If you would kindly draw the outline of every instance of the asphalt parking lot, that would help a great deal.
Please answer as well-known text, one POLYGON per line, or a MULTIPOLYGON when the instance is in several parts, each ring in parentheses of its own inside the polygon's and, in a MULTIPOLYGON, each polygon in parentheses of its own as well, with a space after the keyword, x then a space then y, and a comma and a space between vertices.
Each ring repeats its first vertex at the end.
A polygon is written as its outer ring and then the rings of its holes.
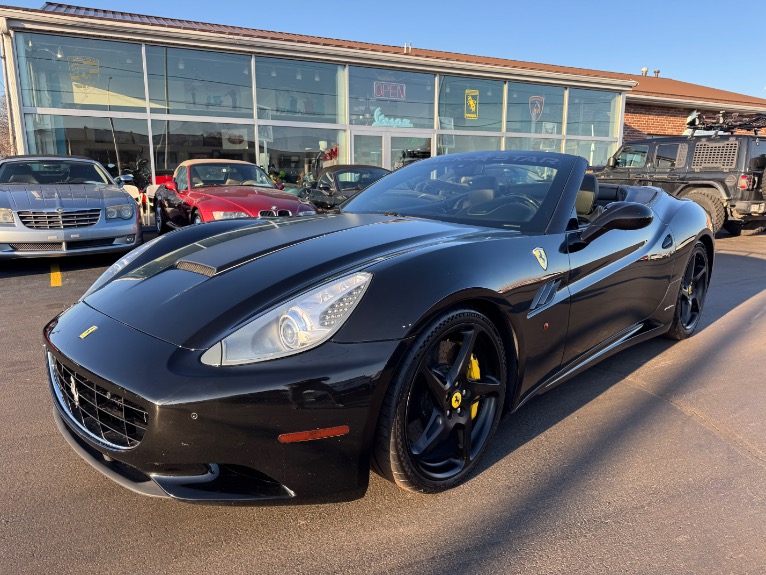
MULTIPOLYGON (((466 573, 761 573, 766 572, 766 380, 762 366, 766 328, 766 234, 748 238, 719 237, 713 278, 701 327, 691 340, 675 343, 660 338, 627 350, 530 403, 503 421, 479 473, 461 487, 437 496, 410 495, 373 475, 367 497, 347 504, 261 508, 196 506, 146 498, 127 491, 101 476, 73 453, 55 428, 43 361, 41 329, 46 322, 76 300, 115 258, 0 262, 2 377, 0 390, 0 573, 466 573)), ((132 354, 131 349, 114 349, 114 354, 132 354)))

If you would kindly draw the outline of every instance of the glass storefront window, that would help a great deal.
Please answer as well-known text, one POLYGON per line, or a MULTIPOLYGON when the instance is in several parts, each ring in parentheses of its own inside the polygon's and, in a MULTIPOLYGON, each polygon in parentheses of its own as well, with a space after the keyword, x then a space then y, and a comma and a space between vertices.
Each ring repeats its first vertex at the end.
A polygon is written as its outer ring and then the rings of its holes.
POLYGON ((173 170, 182 162, 191 159, 221 158, 241 160, 256 163, 256 149, 254 135, 254 126, 224 123, 153 120, 152 125, 154 158, 156 171, 173 170))
POLYGON ((270 126, 268 131, 264 131, 262 125, 259 134, 259 164, 271 174, 277 174, 286 187, 297 186, 316 178, 321 169, 327 167, 348 162, 348 155, 345 131, 337 130, 296 127, 270 126))
POLYGON ((564 99, 564 88, 551 86, 524 83, 508 82, 508 89, 506 131, 516 133, 555 134, 562 135, 562 130, 564 99))
POLYGON ((555 138, 507 137, 505 150, 523 150, 540 151, 561 152, 563 140, 559 138, 555 138))
POLYGON ((15 37, 23 106, 32 107, 134 112, 146 110, 141 45, 91 39, 26 33, 18 33, 15 37))
POLYGON ((453 153, 480 151, 495 151, 501 149, 501 142, 502 138, 498 137, 472 136, 466 136, 446 134, 441 134, 439 137, 438 154, 441 155, 453 153))
POLYGON ((434 76, 428 74, 349 66, 349 123, 356 125, 376 126, 396 128, 423 128, 434 129, 434 76))
POLYGON ((440 128, 445 129, 473 130, 482 131, 500 131, 502 126, 502 113, 503 83, 499 81, 469 78, 442 76, 439 82, 439 114, 440 128))
POLYGON ((345 123, 344 67, 339 65, 270 58, 256 58, 256 83, 259 119, 323 123, 345 123))
POLYGON ((116 118, 115 119, 74 116, 58 116, 33 114, 25 116, 25 124, 29 153, 34 154, 69 155, 84 156, 99 161, 114 177, 124 170, 146 169, 150 147, 148 138, 146 121, 116 118))
POLYGON ((593 90, 576 89, 572 88, 569 92, 567 119, 567 135, 599 137, 616 137, 618 133, 618 121, 620 116, 619 105, 619 94, 612 92, 608 92, 593 90))
POLYGON ((565 152, 569 154, 578 155, 586 159, 590 166, 604 166, 609 158, 615 151, 617 143, 613 142, 586 140, 574 140, 570 139, 566 141, 565 152))
POLYGON ((253 118, 251 58, 246 55, 173 48, 158 46, 146 46, 146 52, 151 112, 187 115, 240 117, 253 118))

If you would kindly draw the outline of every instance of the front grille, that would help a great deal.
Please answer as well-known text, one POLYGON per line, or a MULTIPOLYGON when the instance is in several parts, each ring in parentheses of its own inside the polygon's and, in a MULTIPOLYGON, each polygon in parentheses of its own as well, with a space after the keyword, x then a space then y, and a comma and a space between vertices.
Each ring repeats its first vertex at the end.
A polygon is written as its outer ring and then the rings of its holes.
POLYGON ((276 217, 288 217, 292 216, 291 210, 262 210, 258 213, 260 218, 276 217))
POLYGON ((101 213, 101 209, 86 209, 82 210, 46 211, 19 211, 18 216, 24 226, 33 229, 64 229, 86 227, 94 225, 99 221, 101 213))
POLYGON ((81 430, 98 442, 104 443, 113 448, 124 449, 136 447, 144 436, 148 423, 148 412, 136 404, 102 387, 66 366, 49 354, 48 358, 51 374, 59 402, 67 413, 79 426, 81 430))
POLYGON ((60 242, 50 242, 48 243, 15 243, 9 244, 11 248, 17 251, 61 251, 64 245, 60 242))

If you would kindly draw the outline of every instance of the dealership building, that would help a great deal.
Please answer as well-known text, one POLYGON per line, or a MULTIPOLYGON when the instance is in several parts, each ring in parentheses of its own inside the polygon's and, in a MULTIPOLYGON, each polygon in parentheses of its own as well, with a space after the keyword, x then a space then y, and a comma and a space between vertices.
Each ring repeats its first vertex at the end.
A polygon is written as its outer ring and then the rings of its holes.
POLYGON ((581 155, 594 165, 602 164, 624 139, 682 133, 690 111, 766 112, 766 100, 663 78, 658 70, 625 74, 435 51, 413 46, 389 46, 47 3, 39 10, 0 6, 0 29, 12 143, 19 153, 70 154, 90 157, 120 169, 134 169, 139 161, 156 173, 193 158, 226 158, 246 160, 284 173, 293 182, 321 167, 337 163, 362 163, 394 168, 420 157, 476 150, 550 150, 581 155))

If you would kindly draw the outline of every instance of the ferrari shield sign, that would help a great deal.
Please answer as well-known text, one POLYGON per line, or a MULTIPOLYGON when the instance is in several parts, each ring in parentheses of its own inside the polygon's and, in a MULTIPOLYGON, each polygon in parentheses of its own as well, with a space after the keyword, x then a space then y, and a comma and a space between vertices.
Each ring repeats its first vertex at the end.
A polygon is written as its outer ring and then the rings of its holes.
POLYGON ((529 107, 530 113, 533 123, 536 123, 541 117, 543 112, 544 106, 544 96, 531 96, 529 99, 529 107))
POLYGON ((479 103, 479 91, 477 90, 469 89, 465 91, 465 111, 464 115, 465 119, 475 120, 478 119, 479 103))

